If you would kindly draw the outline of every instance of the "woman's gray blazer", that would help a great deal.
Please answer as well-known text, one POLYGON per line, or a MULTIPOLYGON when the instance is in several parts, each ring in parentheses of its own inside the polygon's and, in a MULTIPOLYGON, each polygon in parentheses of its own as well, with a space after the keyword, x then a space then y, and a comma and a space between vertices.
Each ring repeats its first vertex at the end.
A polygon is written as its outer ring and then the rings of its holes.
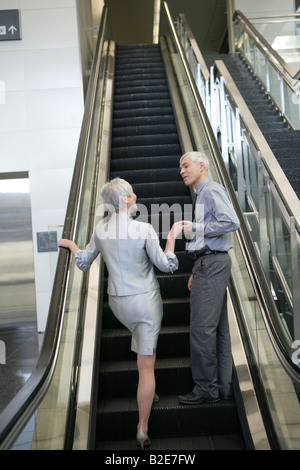
POLYGON ((160 288, 154 272, 154 265, 160 270, 164 272, 172 272, 178 269, 178 261, 176 255, 168 250, 164 252, 160 246, 158 237, 154 229, 150 224, 141 222, 134 220, 127 214, 121 213, 113 213, 107 222, 107 218, 102 221, 97 225, 90 242, 87 246, 85 250, 80 250, 75 253, 75 260, 78 268, 84 271, 88 269, 98 254, 101 253, 107 266, 109 274, 108 283, 108 294, 115 296, 127 296, 151 291, 160 288))

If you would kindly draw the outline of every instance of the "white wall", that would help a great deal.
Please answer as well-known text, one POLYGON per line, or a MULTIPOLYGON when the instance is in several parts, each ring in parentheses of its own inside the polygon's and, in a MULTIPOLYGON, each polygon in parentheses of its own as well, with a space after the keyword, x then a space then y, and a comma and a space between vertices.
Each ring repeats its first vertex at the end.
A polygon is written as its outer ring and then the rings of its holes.
POLYGON ((252 0, 251 2, 248 0, 226 0, 227 14, 228 34, 229 52, 235 52, 234 39, 234 25, 232 20, 235 10, 239 10, 248 18, 266 17, 270 16, 291 14, 295 13, 295 0, 252 0))
POLYGON ((0 100, 0 172, 29 171, 31 195, 36 289, 36 298, 39 332, 45 329, 52 284, 50 269, 50 253, 37 253, 36 232, 48 231, 50 226, 63 225, 84 108, 82 77, 76 4, 76 0, 0 0, 0 10, 11 9, 20 9, 22 40, 16 41, 0 42, 0 83, 5 86, 5 100, 0 100))
POLYGON ((291 14, 295 12, 295 0, 250 0, 234 0, 236 10, 241 10, 249 19, 260 16, 281 15, 291 14))

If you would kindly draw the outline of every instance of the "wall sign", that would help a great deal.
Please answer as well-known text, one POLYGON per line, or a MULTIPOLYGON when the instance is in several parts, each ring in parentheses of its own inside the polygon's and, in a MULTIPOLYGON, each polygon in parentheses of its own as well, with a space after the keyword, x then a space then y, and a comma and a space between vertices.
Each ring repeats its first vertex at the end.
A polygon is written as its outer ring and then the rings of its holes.
POLYGON ((21 39, 20 29, 20 25, 19 10, 0 10, 0 41, 17 40, 21 39))
POLYGON ((37 232, 37 238, 38 252, 49 252, 58 251, 57 238, 57 232, 55 231, 50 231, 48 232, 37 232))

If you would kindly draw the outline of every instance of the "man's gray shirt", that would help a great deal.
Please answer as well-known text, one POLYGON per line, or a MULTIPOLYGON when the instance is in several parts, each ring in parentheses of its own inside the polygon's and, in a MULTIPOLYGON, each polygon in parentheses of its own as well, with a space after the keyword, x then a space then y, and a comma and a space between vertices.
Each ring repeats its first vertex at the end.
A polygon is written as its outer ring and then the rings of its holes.
POLYGON ((218 183, 213 181, 210 177, 206 177, 198 186, 196 190, 195 222, 193 224, 193 231, 195 236, 189 243, 187 248, 188 252, 207 250, 216 251, 227 251, 233 247, 232 234, 240 225, 239 220, 234 210, 226 190, 218 183))

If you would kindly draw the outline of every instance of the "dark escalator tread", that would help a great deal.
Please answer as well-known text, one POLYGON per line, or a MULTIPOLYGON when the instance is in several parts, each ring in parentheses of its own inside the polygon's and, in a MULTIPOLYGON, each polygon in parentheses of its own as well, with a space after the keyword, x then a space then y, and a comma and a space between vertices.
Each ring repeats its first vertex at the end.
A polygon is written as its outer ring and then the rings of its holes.
POLYGON ((114 136, 112 138, 112 147, 114 150, 120 147, 126 148, 127 146, 130 147, 150 146, 160 144, 165 145, 174 144, 179 145, 179 142, 177 133, 172 133, 168 132, 167 134, 147 134, 128 136, 130 135, 114 136))
POLYGON ((112 179, 113 178, 122 174, 122 178, 126 179, 130 184, 137 183, 157 182, 176 181, 183 181, 180 175, 179 168, 174 168, 154 168, 146 169, 126 170, 122 170, 118 172, 112 171, 110 175, 112 179))
POLYGON ((288 152, 286 155, 279 159, 281 167, 286 170, 300 169, 300 148, 299 150, 299 156, 297 157, 290 157, 288 154, 288 152))
POLYGON ((176 154, 165 154, 161 153, 161 155, 153 156, 151 155, 147 156, 143 156, 127 157, 123 159, 116 159, 111 162, 111 172, 129 170, 143 169, 162 168, 174 168, 179 166, 180 153, 176 154))
POLYGON ((114 104, 114 108, 116 111, 125 110, 127 113, 130 109, 135 111, 139 109, 159 109, 162 113, 164 109, 165 108, 170 109, 171 103, 170 99, 164 98, 162 99, 158 97, 151 98, 151 97, 148 99, 146 98, 142 100, 135 100, 128 102, 126 102, 126 108, 123 101, 119 102, 116 101, 114 104))
POLYGON ((149 126, 150 124, 159 125, 164 125, 168 124, 175 125, 175 119, 173 115, 168 114, 164 115, 158 114, 153 115, 137 116, 127 116, 126 120, 123 118, 118 118, 114 116, 113 121, 113 132, 122 132, 122 127, 128 128, 130 125, 134 129, 136 129, 135 132, 139 132, 139 128, 143 126, 149 126))
POLYGON ((118 88, 129 87, 131 83, 132 85, 136 84, 140 84, 145 81, 154 80, 158 80, 162 83, 165 83, 166 78, 163 68, 156 69, 150 68, 152 69, 139 70, 138 73, 135 73, 131 70, 123 70, 116 73, 115 80, 115 85, 118 90, 118 88))
POLYGON ((162 87, 157 86, 152 89, 144 90, 140 90, 134 89, 128 90, 128 93, 125 93, 123 88, 114 99, 114 103, 119 103, 124 102, 125 106, 128 105, 128 101, 131 101, 135 103, 138 101, 157 100, 168 100, 168 103, 170 103, 168 90, 166 86, 162 87))
POLYGON ((187 205, 191 206, 191 199, 190 195, 186 194, 182 195, 180 199, 178 197, 170 195, 164 197, 163 202, 161 197, 156 197, 154 196, 146 198, 139 197, 139 198, 137 202, 141 205, 148 210, 150 210, 152 205, 152 209, 158 208, 163 204, 167 204, 168 208, 175 207, 181 207, 182 209, 182 213, 184 213, 185 206, 187 206, 187 205))
MULTIPOLYGON (((100 391, 100 398, 104 400, 107 397, 117 399, 120 394, 120 388, 122 391, 122 396, 130 398, 136 395, 138 376, 136 361, 136 356, 133 355, 126 360, 122 359, 114 361, 108 360, 102 361, 99 373, 99 379, 102 385, 100 391)), ((191 389, 193 385, 190 367, 190 361, 187 356, 181 357, 170 357, 158 358, 155 365, 156 387, 160 394, 180 394, 182 390, 182 383, 190 384, 191 389)))
MULTIPOLYGON (((189 451, 222 450, 245 450, 245 445, 243 440, 239 434, 218 435, 204 436, 179 436, 181 437, 152 438, 150 433, 151 445, 148 449, 148 452, 155 451, 189 451)), ((137 444, 135 439, 130 440, 125 440, 99 441, 97 444, 97 450, 104 450, 109 451, 116 450, 127 451, 125 450, 135 451, 140 449, 137 444)), ((186 459, 190 458, 188 461, 193 457, 190 453, 186 455, 186 459)), ((178 455, 174 463, 175 464, 179 463, 178 455)), ((192 462, 196 462, 196 459, 192 462)))
MULTIPOLYGON (((174 326, 189 325, 190 317, 190 305, 188 296, 184 297, 180 297, 163 299, 163 317, 162 326, 174 326)), ((114 329, 125 328, 113 314, 110 309, 108 303, 104 303, 103 308, 102 326, 104 330, 107 329, 114 329)))
POLYGON ((111 157, 115 159, 131 158, 150 157, 154 158, 157 156, 161 156, 172 155, 175 163, 175 159, 174 156, 180 155, 180 145, 176 143, 165 144, 157 144, 150 146, 144 145, 146 146, 141 145, 121 147, 112 148, 111 153, 111 157))
POLYGON ((149 85, 144 84, 144 85, 137 83, 126 86, 126 87, 118 85, 117 90, 115 86, 115 91, 118 95, 118 100, 126 100, 141 97, 142 100, 144 96, 151 96, 158 93, 160 94, 164 93, 164 96, 168 96, 168 88, 167 83, 161 83, 161 80, 156 80, 157 84, 149 85))
POLYGON ((190 198, 189 188, 186 187, 182 181, 170 181, 162 182, 150 182, 146 185, 142 183, 133 183, 133 188, 135 192, 139 198, 160 198, 163 204, 163 198, 175 195, 175 198, 179 198, 182 196, 186 196, 190 198))
POLYGON ((113 119, 123 119, 125 124, 127 119, 148 117, 151 116, 162 116, 160 115, 170 116, 170 112, 172 111, 172 107, 169 102, 168 106, 160 107, 157 100, 155 103, 156 106, 146 107, 147 106, 141 107, 136 108, 131 106, 127 109, 115 109, 113 119))
MULTIPOLYGON (((168 134, 177 135, 177 127, 174 121, 170 123, 162 123, 164 122, 157 123, 155 122, 147 125, 123 126, 118 127, 115 125, 113 129, 112 136, 113 138, 118 137, 124 137, 128 138, 129 135, 132 138, 137 136, 158 135, 158 134, 163 135, 168 134)), ((177 140, 178 142, 178 135, 177 140)))
MULTIPOLYGON (((157 351, 157 358, 176 357, 184 357, 185 355, 189 356, 189 326, 180 326, 171 326, 163 327, 160 332, 159 343, 157 351)), ((116 330, 110 329, 103 332, 101 343, 101 354, 102 360, 120 361, 121 360, 130 360, 133 354, 131 351, 131 335, 127 329, 121 329, 116 330)))
MULTIPOLYGON (((153 405, 149 421, 149 427, 153 439, 166 436, 173 437, 192 435, 230 434, 239 432, 240 426, 236 404, 234 400, 222 401, 211 404, 189 405, 184 405, 180 404, 177 395, 160 395, 159 402, 153 405)), ((136 426, 137 415, 138 411, 137 406, 136 397, 126 398, 106 399, 100 401, 98 410, 101 414, 101 426, 105 434, 104 438, 108 440, 115 439, 129 439, 136 426)), ((100 428, 99 439, 102 439, 100 428)))

